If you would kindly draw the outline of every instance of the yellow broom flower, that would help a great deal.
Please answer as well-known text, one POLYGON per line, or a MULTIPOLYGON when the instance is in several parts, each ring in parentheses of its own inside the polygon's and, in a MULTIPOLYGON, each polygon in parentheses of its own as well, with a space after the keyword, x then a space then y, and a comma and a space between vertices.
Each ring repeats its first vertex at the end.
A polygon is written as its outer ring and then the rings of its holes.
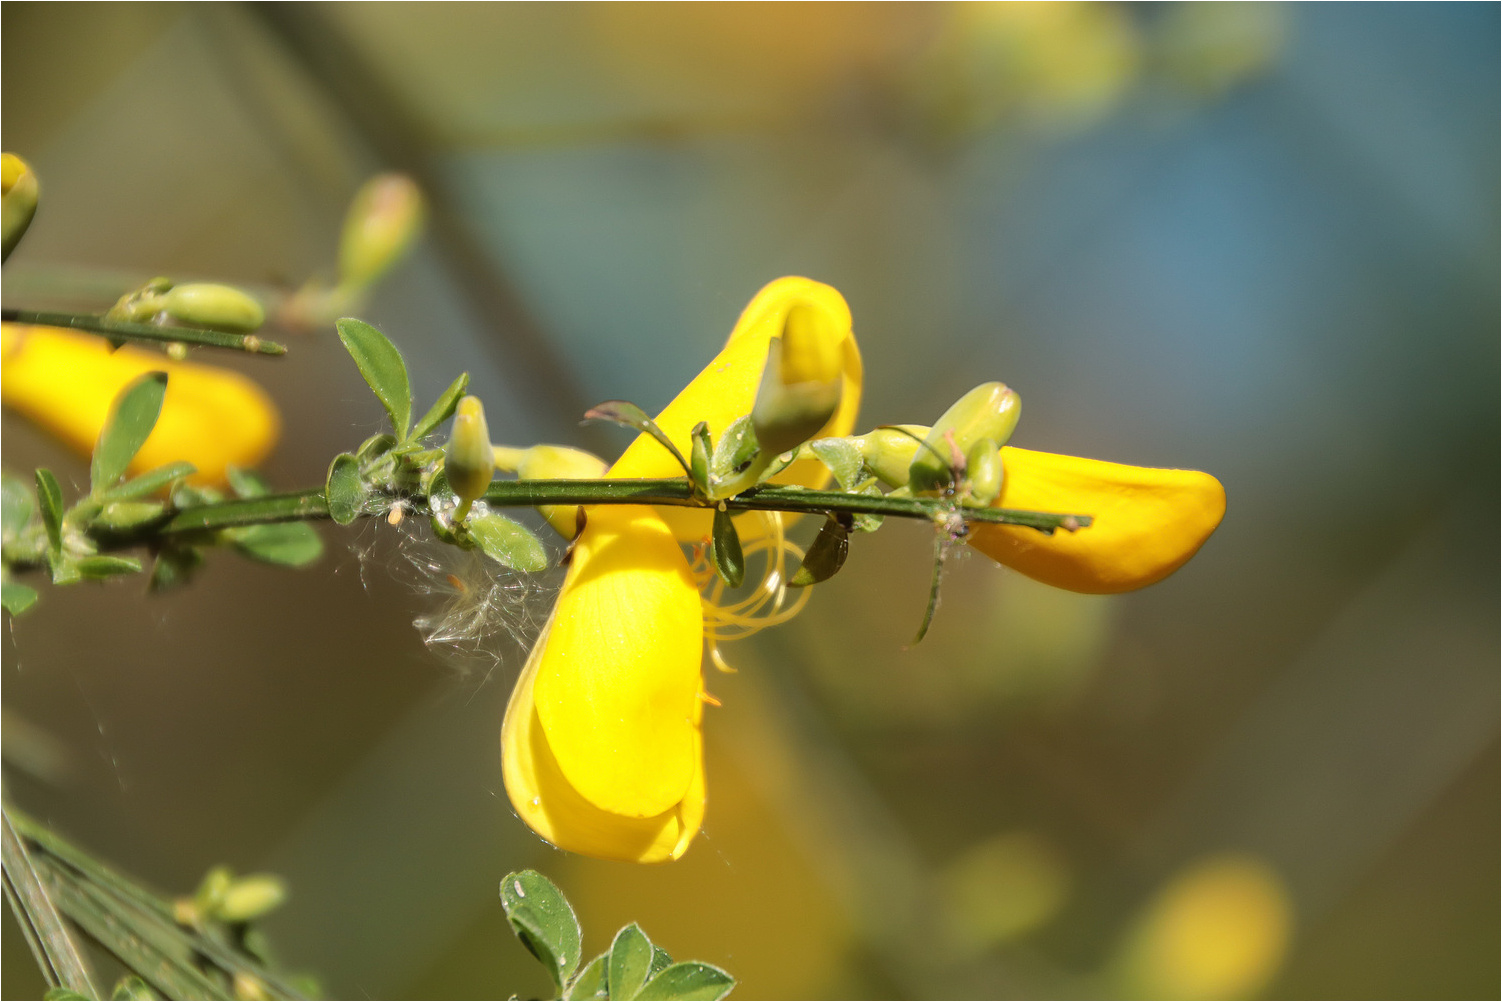
POLYGON ((5 406, 30 418, 81 455, 90 455, 116 396, 130 381, 149 371, 167 372, 168 384, 160 416, 154 430, 128 468, 132 475, 175 461, 188 461, 198 469, 189 480, 199 484, 223 484, 227 466, 253 467, 266 457, 279 436, 280 418, 275 406, 260 385, 234 371, 199 364, 173 361, 161 354, 127 346, 115 349, 103 338, 55 328, 0 324, 0 394, 5 406))
MULTIPOLYGON (((502 736, 504 779, 513 807, 531 828, 560 848, 602 858, 647 862, 676 859, 685 851, 701 825, 705 802, 701 726, 704 695, 701 669, 704 643, 788 618, 797 607, 783 607, 785 552, 780 519, 767 517, 765 534, 747 550, 771 550, 768 574, 750 600, 725 609, 701 596, 701 580, 685 557, 679 542, 699 542, 710 533, 710 513, 698 510, 597 505, 577 540, 555 610, 529 658, 508 705, 502 736)), ((781 335, 792 311, 822 342, 809 356, 826 360, 814 377, 841 381, 840 403, 818 435, 848 435, 859 404, 861 368, 847 305, 835 289, 806 279, 785 277, 765 287, 744 311, 724 350, 655 420, 686 454, 693 425, 705 420, 716 437, 754 406, 772 338, 781 335)), ((609 477, 671 477, 682 471, 660 445, 641 435, 608 472, 609 477)), ((821 486, 828 476, 821 464, 799 462, 779 475, 778 482, 821 486)))

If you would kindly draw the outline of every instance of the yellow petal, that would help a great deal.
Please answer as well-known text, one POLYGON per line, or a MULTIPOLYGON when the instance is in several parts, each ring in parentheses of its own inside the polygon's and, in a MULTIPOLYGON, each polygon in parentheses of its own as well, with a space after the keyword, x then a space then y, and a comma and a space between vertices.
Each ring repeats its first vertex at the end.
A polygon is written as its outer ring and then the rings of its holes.
POLYGON ((598 809, 627 817, 653 818, 682 801, 700 766, 698 751, 703 623, 701 599, 682 552, 669 529, 651 508, 596 506, 579 540, 546 637, 536 650, 535 704, 547 744, 568 784, 598 809))
POLYGON ((6 324, 0 330, 1 344, 0 393, 6 406, 30 418, 85 457, 91 454, 115 396, 133 379, 148 371, 166 371, 169 382, 157 426, 128 468, 134 474, 174 461, 189 461, 198 468, 194 483, 223 483, 227 465, 253 467, 265 458, 278 437, 280 421, 275 405, 257 384, 233 371, 198 364, 174 362, 160 354, 126 346, 114 351, 103 338, 57 329, 6 324))
POLYGON ((1144 468, 1009 447, 1001 449, 1005 480, 995 507, 1091 515, 1094 523, 1075 532, 1056 531, 1051 537, 1022 526, 974 525, 968 538, 969 543, 998 561, 1047 584, 1083 593, 1113 593, 1136 589, 1163 579, 1192 557, 1219 524, 1225 511, 1225 491, 1216 478, 1198 471, 1144 468))
MULTIPOLYGON (((783 277, 765 286, 743 311, 723 350, 656 418, 657 423, 686 456, 690 451, 690 430, 700 421, 706 421, 714 440, 736 419, 752 412, 771 338, 781 334, 790 310, 798 307, 820 311, 827 319, 826 327, 845 335, 838 345, 844 379, 840 405, 817 437, 848 435, 853 428, 861 397, 862 363, 854 336, 849 308, 840 293, 830 286, 800 277, 783 277)), ((682 475, 681 466, 657 443, 644 434, 638 437, 609 471, 609 477, 674 477, 682 475)), ((713 513, 686 509, 661 510, 679 540, 694 541, 709 536, 713 513)), ((777 483, 821 487, 829 481, 828 470, 815 459, 795 463, 772 480, 777 483)))
POLYGON ((564 776, 548 744, 535 704, 535 681, 542 653, 550 638, 550 625, 540 638, 510 698, 502 731, 503 778, 512 805, 527 825, 558 848, 595 857, 645 863, 676 859, 684 852, 703 822, 705 791, 699 730, 694 728, 692 756, 695 767, 681 802, 650 818, 627 817, 603 810, 580 794, 564 776))

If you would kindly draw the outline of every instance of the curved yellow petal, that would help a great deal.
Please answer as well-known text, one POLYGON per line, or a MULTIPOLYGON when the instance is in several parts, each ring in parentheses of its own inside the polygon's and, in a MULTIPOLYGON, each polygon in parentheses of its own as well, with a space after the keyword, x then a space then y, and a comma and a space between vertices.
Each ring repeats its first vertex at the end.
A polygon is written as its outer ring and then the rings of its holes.
MULTIPOLYGON (((700 421, 706 421, 715 440, 731 422, 752 412, 771 338, 780 335, 790 310, 799 305, 825 313, 829 327, 845 335, 838 346, 843 363, 841 404, 817 437, 848 435, 853 429, 861 398, 862 362, 853 333, 850 309, 839 292, 830 286, 802 277, 781 277, 759 291, 741 315, 722 351, 654 420, 686 456, 690 450, 690 431, 700 421)), ((656 442, 644 434, 633 442, 609 471, 609 477, 675 477, 683 474, 680 465, 656 442)), ((706 511, 676 509, 660 511, 680 540, 693 541, 709 536, 712 514, 706 511)), ((772 482, 821 487, 829 481, 828 470, 816 460, 798 461, 774 478, 772 482)))
POLYGON ((677 859, 687 848, 701 826, 706 802, 700 733, 694 728, 692 756, 695 767, 681 802, 650 818, 628 817, 601 809, 581 795, 566 779, 549 746, 535 704, 535 680, 542 653, 550 637, 546 628, 510 698, 502 731, 502 756, 504 780, 510 801, 525 823, 543 838, 562 849, 594 857, 644 863, 677 859))
POLYGON ((571 565, 546 636, 535 651, 535 704, 547 744, 569 785, 598 809, 627 817, 653 818, 682 801, 700 765, 698 751, 703 623, 701 599, 685 558, 670 530, 651 508, 598 506, 590 510, 588 523, 576 542, 571 565))
POLYGON ((1198 471, 1144 468, 1009 447, 1001 448, 1005 483, 994 507, 1089 515, 1095 519, 1090 526, 1072 533, 1059 530, 1051 536, 1021 526, 973 525, 967 542, 994 559, 1044 583, 1083 593, 1113 593, 1136 589, 1162 580, 1192 557, 1219 524, 1226 506, 1224 487, 1212 476, 1198 471))
POLYGON ((268 395, 253 381, 233 371, 193 363, 175 362, 158 353, 127 347, 113 350, 103 338, 58 329, 7 324, 0 328, 0 396, 8 407, 32 419, 82 455, 90 455, 117 393, 143 372, 164 371, 170 378, 157 425, 129 467, 133 474, 183 459, 197 466, 194 483, 223 483, 227 466, 255 467, 269 452, 279 435, 280 417, 268 395))

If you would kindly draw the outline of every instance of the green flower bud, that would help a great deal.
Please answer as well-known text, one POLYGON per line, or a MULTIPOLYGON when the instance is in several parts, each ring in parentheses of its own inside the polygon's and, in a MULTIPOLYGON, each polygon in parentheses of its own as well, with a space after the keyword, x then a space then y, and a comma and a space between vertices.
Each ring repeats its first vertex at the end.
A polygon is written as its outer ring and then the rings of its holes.
POLYGON ((963 472, 970 449, 980 440, 988 439, 998 448, 1008 440, 1020 415, 1020 397, 1001 382, 989 382, 976 387, 957 400, 930 430, 922 447, 915 454, 909 469, 909 485, 916 494, 948 493, 954 489, 958 474, 963 472))
POLYGON ((425 209, 421 191, 411 179, 399 173, 377 175, 365 183, 353 199, 345 220, 339 252, 338 273, 340 286, 366 287, 376 281, 405 254, 421 230, 425 209))
POLYGON ((772 457, 796 448, 819 432, 838 409, 842 394, 842 345, 845 335, 833 325, 827 312, 801 302, 788 310, 781 337, 770 340, 768 356, 751 417, 762 451, 772 457))
POLYGON ((266 873, 235 879, 224 892, 214 914, 216 918, 228 923, 245 922, 259 918, 278 907, 285 901, 287 894, 284 882, 278 877, 266 873))
POLYGON ((990 438, 983 438, 973 444, 967 455, 966 476, 968 488, 961 500, 962 505, 970 507, 988 507, 1000 496, 1004 473, 999 446, 990 438))
POLYGON ((892 487, 903 487, 908 483, 909 469, 914 457, 929 429, 919 425, 902 425, 893 427, 879 428, 855 438, 854 442, 859 449, 866 466, 882 481, 892 487))
MULTIPOLYGON (((509 472, 515 472, 520 480, 558 479, 599 479, 605 475, 608 465, 604 460, 585 451, 567 447, 541 444, 524 450, 496 447, 495 452, 496 468, 509 472)), ((566 539, 573 539, 577 534, 578 522, 578 505, 545 505, 537 508, 554 529, 566 539)))
POLYGON ((191 283, 173 287, 162 296, 161 309, 169 316, 184 325, 243 333, 252 332, 261 326, 265 318, 264 309, 258 301, 244 292, 229 286, 210 283, 191 283))
POLYGON ((495 471, 494 451, 491 444, 481 401, 476 396, 464 396, 457 405, 450 438, 445 448, 445 475, 451 488, 460 501, 454 515, 454 522, 460 522, 468 515, 471 505, 486 492, 495 471))
POLYGON ((0 154, 0 229, 3 233, 3 239, 0 243, 0 254, 6 259, 26 231, 34 215, 39 195, 38 179, 27 163, 19 157, 9 153, 0 154))

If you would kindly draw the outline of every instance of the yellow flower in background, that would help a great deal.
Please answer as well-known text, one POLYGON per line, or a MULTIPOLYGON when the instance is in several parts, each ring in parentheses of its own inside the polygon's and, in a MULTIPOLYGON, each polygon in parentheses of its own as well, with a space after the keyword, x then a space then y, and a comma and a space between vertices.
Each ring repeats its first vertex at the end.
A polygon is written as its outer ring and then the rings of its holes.
POLYGON ((988 556, 1044 583, 1082 593, 1103 594, 1134 590, 1162 580, 1190 559, 1220 523, 1226 509, 1225 489, 1212 475, 1197 471, 1146 468, 1008 447, 1000 449, 1004 474, 1002 491, 994 507, 1092 516, 1090 527, 1075 532, 1057 531, 1050 536, 1027 527, 995 524, 972 524, 966 541, 988 556))
POLYGON ((246 377, 232 371, 194 363, 173 361, 161 354, 127 346, 115 349, 103 338, 55 328, 0 324, 0 396, 5 406, 29 418, 83 456, 90 455, 117 394, 134 378, 151 371, 167 372, 169 378, 162 410, 156 427, 128 468, 132 475, 175 461, 189 461, 198 469, 191 482, 207 485, 224 483, 227 466, 253 467, 262 461, 277 441, 281 421, 277 409, 263 389, 246 377))
MULTIPOLYGON (((774 551, 770 569, 756 597, 725 610, 707 601, 679 543, 700 541, 709 534, 711 514, 705 510, 596 506, 577 540, 555 610, 533 650, 511 697, 502 731, 503 769, 509 799, 524 821, 544 838, 563 849, 603 858, 647 862, 676 859, 686 850, 703 820, 705 797, 701 733, 706 615, 712 643, 722 629, 752 630, 786 618, 797 609, 781 607, 785 579, 780 518, 767 518, 762 548, 774 551), (752 617, 770 605, 773 612, 758 622, 752 617)), ((691 428, 702 419, 716 437, 755 405, 771 339, 782 334, 791 313, 817 333, 820 377, 842 380, 840 404, 818 435, 848 435, 859 404, 861 369, 847 305, 836 290, 805 278, 783 278, 762 289, 743 313, 725 348, 655 420, 677 446, 688 453, 691 428)), ((608 472, 609 477, 673 477, 683 472, 659 444, 641 435, 608 472)), ((818 487, 828 479, 822 464, 799 462, 775 480, 818 487)))

